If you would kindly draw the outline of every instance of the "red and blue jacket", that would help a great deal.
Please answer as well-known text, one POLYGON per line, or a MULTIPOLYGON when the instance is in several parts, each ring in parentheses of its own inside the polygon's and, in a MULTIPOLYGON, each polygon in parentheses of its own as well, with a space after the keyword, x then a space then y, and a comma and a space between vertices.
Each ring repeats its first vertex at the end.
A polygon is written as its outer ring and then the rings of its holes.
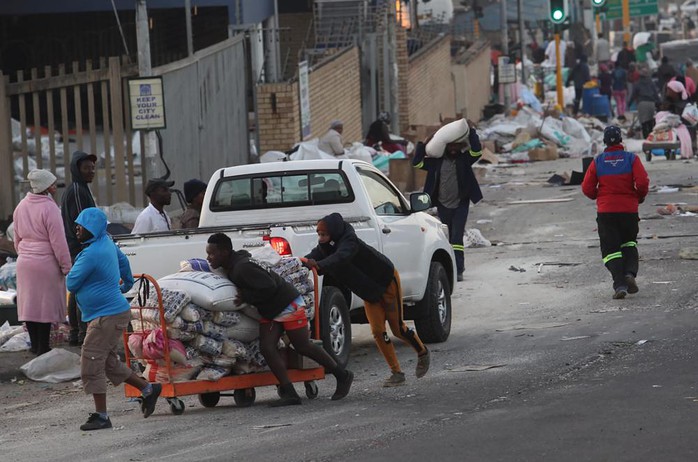
POLYGON ((649 177, 639 157, 632 153, 625 151, 622 145, 608 146, 605 151, 596 157, 589 167, 582 183, 582 191, 589 198, 597 201, 597 213, 637 213, 639 203, 643 201, 648 192, 649 184, 649 177))

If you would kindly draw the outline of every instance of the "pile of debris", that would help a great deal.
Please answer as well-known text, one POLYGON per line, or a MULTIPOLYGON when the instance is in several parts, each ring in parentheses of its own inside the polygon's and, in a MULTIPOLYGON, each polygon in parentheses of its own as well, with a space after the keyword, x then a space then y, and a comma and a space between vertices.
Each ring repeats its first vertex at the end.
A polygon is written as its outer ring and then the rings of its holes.
POLYGON ((555 111, 548 111, 540 114, 528 106, 524 106, 511 116, 499 114, 482 124, 479 132, 484 147, 489 151, 500 154, 500 159, 511 162, 522 162, 552 160, 562 157, 583 157, 592 156, 601 150, 604 124, 596 118, 580 118, 566 117, 555 111))

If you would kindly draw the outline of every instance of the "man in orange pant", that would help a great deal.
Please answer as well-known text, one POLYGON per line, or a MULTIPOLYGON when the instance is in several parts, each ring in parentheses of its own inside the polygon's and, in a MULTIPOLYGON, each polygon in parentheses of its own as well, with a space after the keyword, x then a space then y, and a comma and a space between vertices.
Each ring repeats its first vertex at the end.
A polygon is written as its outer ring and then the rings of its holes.
POLYGON ((392 373, 384 382, 383 386, 390 387, 405 384, 405 375, 401 370, 395 350, 386 331, 385 325, 387 321, 393 334, 413 348, 419 354, 415 373, 418 379, 427 373, 430 363, 430 353, 414 331, 405 325, 403 318, 402 294, 398 272, 390 260, 358 238, 352 226, 338 213, 333 213, 318 221, 317 230, 319 244, 306 257, 306 266, 316 269, 319 274, 331 275, 335 281, 344 285, 364 300, 366 314, 374 339, 390 368, 392 373))

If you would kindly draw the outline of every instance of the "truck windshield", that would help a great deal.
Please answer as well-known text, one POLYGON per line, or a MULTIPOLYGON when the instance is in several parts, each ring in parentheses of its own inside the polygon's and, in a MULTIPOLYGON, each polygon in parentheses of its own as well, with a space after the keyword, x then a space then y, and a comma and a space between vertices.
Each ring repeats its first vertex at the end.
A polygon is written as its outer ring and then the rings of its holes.
POLYGON ((225 211, 259 209, 302 206, 308 205, 351 202, 355 199, 344 173, 337 171, 320 172, 316 171, 311 173, 301 172, 277 172, 254 175, 223 178, 217 183, 211 203, 210 210, 215 211, 225 211))

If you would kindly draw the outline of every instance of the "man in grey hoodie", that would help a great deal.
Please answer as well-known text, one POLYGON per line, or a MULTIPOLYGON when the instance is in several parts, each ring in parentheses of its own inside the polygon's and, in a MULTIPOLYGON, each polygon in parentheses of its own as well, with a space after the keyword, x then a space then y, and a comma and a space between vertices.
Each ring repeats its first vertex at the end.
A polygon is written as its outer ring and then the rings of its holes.
MULTIPOLYGON (((94 178, 97 158, 94 154, 90 154, 80 151, 75 151, 72 156, 70 167, 72 182, 66 189, 62 197, 61 210, 67 240, 73 264, 83 247, 76 235, 76 219, 82 210, 96 206, 89 187, 94 178)), ((87 325, 81 321, 81 315, 73 294, 71 292, 68 302, 68 315, 71 328, 69 342, 73 346, 81 345, 86 335, 87 325)))

